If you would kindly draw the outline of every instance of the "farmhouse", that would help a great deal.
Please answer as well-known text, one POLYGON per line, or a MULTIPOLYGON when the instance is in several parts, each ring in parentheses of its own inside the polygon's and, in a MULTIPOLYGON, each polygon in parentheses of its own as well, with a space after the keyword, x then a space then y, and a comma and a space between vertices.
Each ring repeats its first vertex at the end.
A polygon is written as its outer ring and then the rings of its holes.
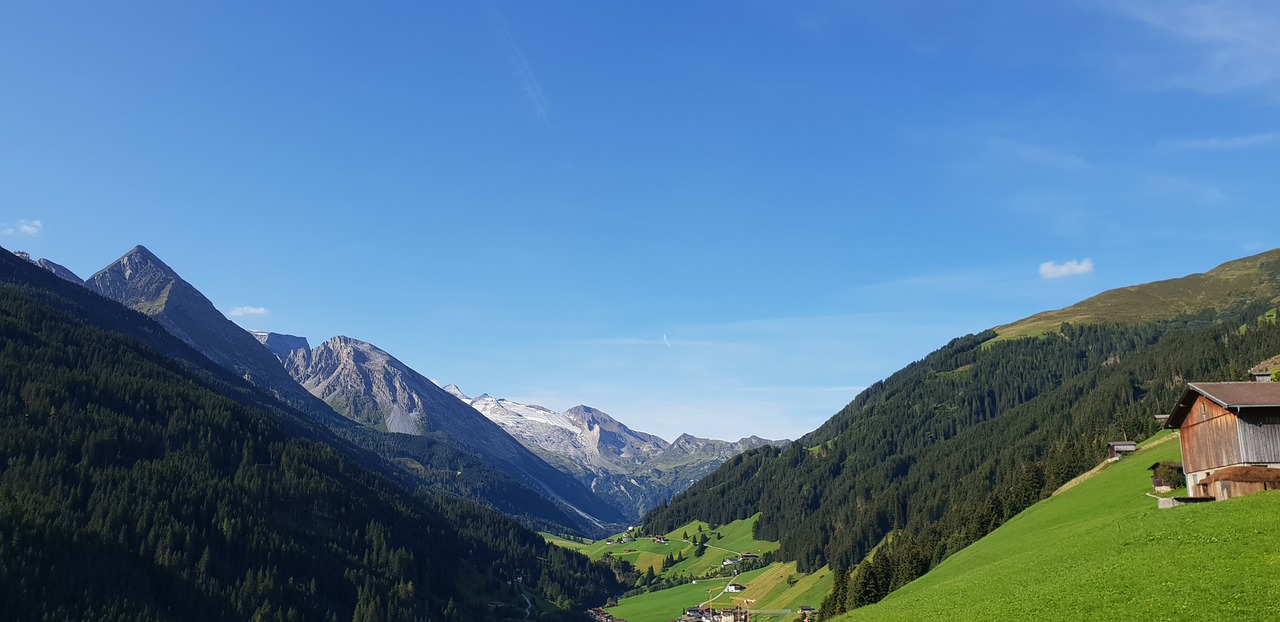
POLYGON ((1221 472, 1216 491, 1234 488, 1220 483, 1241 475, 1241 471, 1225 471, 1231 467, 1263 467, 1280 469, 1280 383, 1268 382, 1189 383, 1171 414, 1164 418, 1164 428, 1179 430, 1183 463, 1188 491, 1194 496, 1215 496, 1204 480, 1221 472))

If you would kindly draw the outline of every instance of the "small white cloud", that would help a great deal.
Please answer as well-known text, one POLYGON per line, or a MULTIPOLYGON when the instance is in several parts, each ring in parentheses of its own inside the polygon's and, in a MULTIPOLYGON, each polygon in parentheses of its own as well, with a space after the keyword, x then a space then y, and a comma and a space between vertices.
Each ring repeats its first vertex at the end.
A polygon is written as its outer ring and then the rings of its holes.
POLYGON ((1094 265, 1091 259, 1086 259, 1082 260, 1071 260, 1061 264, 1057 264, 1051 261, 1040 264, 1039 271, 1042 278, 1047 279, 1054 279, 1091 273, 1094 271, 1094 265))
POLYGON ((666 334, 664 334, 663 337, 663 342, 667 348, 671 348, 671 345, 666 334))
POLYGON ((3 231, 4 235, 22 235, 33 236, 38 235, 41 231, 43 226, 40 220, 20 220, 16 226, 6 225, 3 231))
POLYGON ((245 306, 241 306, 231 310, 231 315, 236 317, 251 316, 261 316, 269 314, 269 310, 263 307, 245 306))

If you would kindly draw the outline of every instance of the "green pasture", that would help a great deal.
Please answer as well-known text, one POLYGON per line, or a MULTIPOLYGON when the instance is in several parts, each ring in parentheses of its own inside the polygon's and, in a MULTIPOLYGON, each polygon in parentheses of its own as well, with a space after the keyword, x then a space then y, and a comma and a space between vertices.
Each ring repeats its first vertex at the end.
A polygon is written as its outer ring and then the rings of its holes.
POLYGON ((1180 459, 1179 443, 1157 443, 1159 436, 1136 453, 1106 467, 1087 480, 1027 509, 981 540, 952 556, 932 571, 890 595, 880 603, 850 612, 840 620, 1166 620, 1276 620, 1280 614, 1275 595, 1280 593, 1280 540, 1275 527, 1280 511, 1280 492, 1267 492, 1227 501, 1158 510, 1151 492, 1149 465, 1157 461, 1180 459))

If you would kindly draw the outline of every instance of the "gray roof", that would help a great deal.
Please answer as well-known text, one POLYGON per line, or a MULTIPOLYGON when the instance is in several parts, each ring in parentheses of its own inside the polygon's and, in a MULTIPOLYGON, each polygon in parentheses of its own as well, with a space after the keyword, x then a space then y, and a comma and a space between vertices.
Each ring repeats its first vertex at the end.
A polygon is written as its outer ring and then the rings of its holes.
POLYGON ((1204 383, 1189 383, 1163 426, 1167 428, 1178 428, 1189 413, 1198 396, 1202 396, 1239 415, 1254 414, 1280 414, 1280 383, 1254 382, 1208 382, 1204 383), (1268 413, 1261 411, 1275 411, 1268 413))

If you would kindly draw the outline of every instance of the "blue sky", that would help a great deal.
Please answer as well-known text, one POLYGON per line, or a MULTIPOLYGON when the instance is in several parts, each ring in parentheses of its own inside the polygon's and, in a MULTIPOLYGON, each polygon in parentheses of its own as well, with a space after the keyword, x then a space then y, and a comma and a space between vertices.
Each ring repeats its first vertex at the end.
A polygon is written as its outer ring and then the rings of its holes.
POLYGON ((0 3, 0 245, 52 259, 87 277, 139 243, 149 247, 244 327, 305 335, 314 345, 339 333, 373 342, 435 380, 561 410, 583 402, 669 440, 678 435, 796 437, 818 426, 866 386, 957 336, 1067 305, 1105 289, 1205 271, 1221 262, 1280 246, 1275 218, 1280 176, 1280 4, 1264 2, 554 2, 322 3, 0 3))

